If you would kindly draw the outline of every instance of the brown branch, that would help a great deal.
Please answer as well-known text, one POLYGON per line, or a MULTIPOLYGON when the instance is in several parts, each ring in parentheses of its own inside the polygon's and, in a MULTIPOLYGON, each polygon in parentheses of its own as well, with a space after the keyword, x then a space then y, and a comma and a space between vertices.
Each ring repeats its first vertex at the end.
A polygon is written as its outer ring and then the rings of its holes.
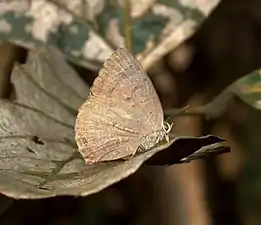
POLYGON ((124 25, 125 41, 125 47, 132 51, 132 29, 131 25, 132 25, 131 11, 131 7, 130 0, 124 0, 124 19, 125 21, 124 25))

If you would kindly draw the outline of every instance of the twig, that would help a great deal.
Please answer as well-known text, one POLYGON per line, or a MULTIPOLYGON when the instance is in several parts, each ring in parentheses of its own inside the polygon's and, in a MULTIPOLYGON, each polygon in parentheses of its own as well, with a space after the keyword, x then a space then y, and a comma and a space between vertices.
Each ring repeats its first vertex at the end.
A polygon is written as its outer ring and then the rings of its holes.
POLYGON ((131 27, 132 23, 131 12, 131 7, 130 0, 124 0, 124 21, 125 19, 124 25, 125 41, 125 47, 132 51, 132 32, 131 27))

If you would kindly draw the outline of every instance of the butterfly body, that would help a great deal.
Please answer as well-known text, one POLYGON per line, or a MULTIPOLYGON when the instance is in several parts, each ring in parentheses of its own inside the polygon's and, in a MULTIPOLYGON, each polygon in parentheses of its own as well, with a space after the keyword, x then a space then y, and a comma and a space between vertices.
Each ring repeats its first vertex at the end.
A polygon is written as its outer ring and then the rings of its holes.
POLYGON ((168 135, 171 129, 172 125, 170 125, 166 122, 163 122, 163 125, 161 129, 159 130, 154 131, 151 133, 145 136, 141 137, 141 140, 140 147, 145 151, 149 150, 156 146, 159 142, 165 139, 169 142, 169 137, 168 135))

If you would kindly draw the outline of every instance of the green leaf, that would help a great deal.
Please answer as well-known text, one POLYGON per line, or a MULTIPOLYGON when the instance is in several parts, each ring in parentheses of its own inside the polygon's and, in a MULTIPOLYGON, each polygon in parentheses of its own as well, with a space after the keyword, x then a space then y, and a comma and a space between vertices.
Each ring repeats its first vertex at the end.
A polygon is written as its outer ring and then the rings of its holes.
MULTIPOLYGON (((161 16, 156 15, 152 12, 148 12, 138 18, 132 20, 132 32, 133 36, 132 37, 134 45, 132 51, 137 54, 143 51, 146 47, 147 42, 151 39, 155 41, 159 41, 158 37, 159 38, 162 32, 168 21, 168 19, 161 16)), ((124 10, 115 0, 110 0, 105 3, 104 9, 97 17, 97 21, 99 25, 99 32, 105 37, 109 32, 108 36, 113 35, 113 33, 110 33, 109 29, 112 23, 116 20, 119 26, 119 33, 115 35, 119 35, 124 37, 124 28, 125 24, 124 17, 124 10)))
MULTIPOLYGON (((69 0, 66 8, 65 3, 53 0, 39 1, 35 1, 19 0, 14 0, 12 1, 0 1, 0 22, 1 26, 0 31, 0 37, 31 49, 35 49, 42 45, 53 45, 64 53, 68 58, 68 59, 90 68, 96 68, 96 66, 90 63, 92 59, 99 60, 99 58, 89 52, 88 46, 90 46, 89 41, 94 32, 85 18, 78 14, 80 4, 79 0, 77 4, 71 5, 69 0)), ((101 39, 100 41, 107 53, 107 54, 111 53, 108 46, 106 50, 106 45, 101 39)))
POLYGON ((209 0, 207 4, 203 4, 199 1, 192 1, 185 4, 178 0, 172 1, 168 0, 148 1, 137 2, 131 1, 132 14, 131 12, 132 21, 131 24, 126 24, 124 17, 124 5, 120 4, 118 0, 100 0, 96 1, 88 0, 83 1, 79 0, 72 1, 66 0, 47 0, 39 1, 17 0, 4 0, 0 2, 0 38, 9 40, 28 48, 35 49, 42 45, 53 45, 63 53, 71 61, 95 70, 99 68, 99 63, 104 61, 115 49, 124 45, 124 29, 127 25, 131 29, 133 46, 132 52, 142 55, 144 67, 147 69, 156 61, 165 54, 174 49, 195 32, 197 27, 205 20, 211 11, 217 4, 219 0, 209 0))
POLYGON ((256 108, 261 110, 261 75, 260 70, 257 70, 247 75, 240 79, 233 85, 233 89, 236 94, 245 102, 256 108))

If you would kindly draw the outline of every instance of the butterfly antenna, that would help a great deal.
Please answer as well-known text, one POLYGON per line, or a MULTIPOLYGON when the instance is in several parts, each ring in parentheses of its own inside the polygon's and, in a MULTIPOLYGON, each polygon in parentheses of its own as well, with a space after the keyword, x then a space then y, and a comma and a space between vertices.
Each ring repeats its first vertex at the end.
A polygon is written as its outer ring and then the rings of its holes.
POLYGON ((167 122, 172 118, 180 114, 181 114, 186 111, 189 107, 189 105, 185 106, 184 108, 180 109, 179 109, 174 113, 168 117, 165 121, 167 122))

